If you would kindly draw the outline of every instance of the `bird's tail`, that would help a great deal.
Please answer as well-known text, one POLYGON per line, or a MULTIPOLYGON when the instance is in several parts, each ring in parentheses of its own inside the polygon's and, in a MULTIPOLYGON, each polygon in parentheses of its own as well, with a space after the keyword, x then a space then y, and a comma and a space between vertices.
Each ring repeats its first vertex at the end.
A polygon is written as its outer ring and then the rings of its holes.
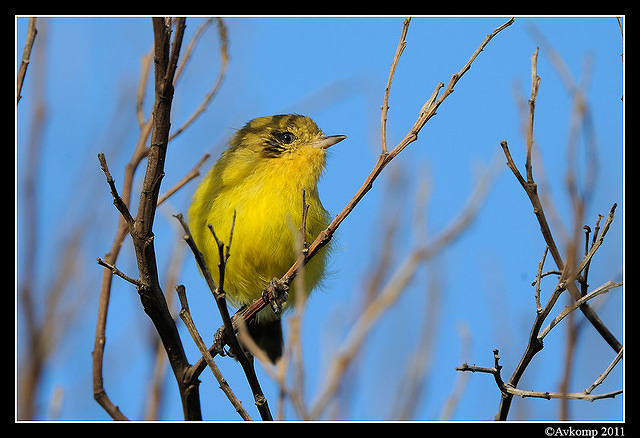
POLYGON ((253 321, 249 323, 247 327, 250 335, 255 342, 261 349, 265 351, 271 361, 274 363, 282 356, 283 350, 283 337, 281 321, 278 317, 278 319, 263 321, 253 321))

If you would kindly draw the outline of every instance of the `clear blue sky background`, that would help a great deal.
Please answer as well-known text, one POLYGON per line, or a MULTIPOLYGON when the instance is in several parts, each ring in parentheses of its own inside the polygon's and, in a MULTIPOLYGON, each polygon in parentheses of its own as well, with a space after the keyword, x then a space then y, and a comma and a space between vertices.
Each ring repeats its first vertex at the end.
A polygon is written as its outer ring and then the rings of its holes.
MULTIPOLYGON (((615 16, 601 17, 521 17, 489 43, 417 139, 384 172, 373 189, 340 227, 329 282, 309 303, 304 322, 304 349, 308 398, 312 400, 321 384, 331 354, 349 332, 365 282, 380 250, 381 229, 387 219, 398 217, 401 229, 392 257, 395 268, 418 242, 412 209, 383 205, 392 175, 398 176, 402 189, 391 197, 411 208, 422 184, 429 184, 429 204, 422 209, 428 236, 435 236, 463 207, 485 168, 497 169, 486 201, 466 233, 417 275, 408 290, 377 325, 349 382, 354 391, 340 419, 388 420, 402 366, 415 347, 430 280, 436 279, 439 289, 430 367, 414 419, 438 420, 460 377, 467 379, 451 420, 491 420, 501 397, 491 375, 460 373, 454 368, 464 362, 493 366, 492 349, 499 348, 504 379, 509 377, 524 350, 535 313, 533 279, 545 246, 527 197, 505 164, 499 141, 507 139, 516 162, 524 172, 524 144, 518 96, 530 96, 531 56, 539 45, 538 75, 542 78, 536 107, 534 172, 542 194, 553 203, 552 225, 561 246, 566 242, 561 231, 573 222, 565 182, 572 100, 551 61, 547 43, 562 57, 575 81, 588 77, 586 89, 596 135, 598 165, 596 186, 584 219, 592 228, 599 213, 605 215, 616 201, 616 219, 590 270, 591 286, 623 278, 624 157, 623 42, 615 16)), ((36 45, 45 47, 43 94, 32 86, 37 65, 30 65, 16 114, 17 284, 22 281, 23 179, 34 101, 42 96, 47 109, 38 174, 36 290, 45 290, 56 272, 60 249, 83 221, 89 229, 78 250, 74 279, 66 294, 69 307, 81 304, 52 354, 40 394, 40 418, 47 419, 53 393, 63 394, 56 418, 67 420, 108 420, 108 416, 92 399, 91 358, 102 269, 94 261, 111 246, 118 217, 95 155, 104 151, 118 185, 136 141, 135 95, 142 57, 152 46, 152 27, 149 17, 39 18, 36 45)), ((345 134, 349 138, 331 150, 320 191, 325 207, 334 215, 342 209, 372 168, 379 152, 380 104, 404 17, 227 17, 230 63, 220 92, 198 121, 169 145, 163 188, 169 188, 207 152, 213 153, 206 170, 233 132, 253 117, 284 112, 302 113, 313 117, 326 134, 345 134)), ((405 135, 438 82, 448 83, 490 32, 509 17, 413 17, 389 97, 388 143, 392 147, 405 135)), ((151 361, 148 344, 152 329, 133 287, 115 279, 107 329, 105 387, 112 400, 132 419, 142 419, 141 403, 147 396, 151 361)), ((176 127, 189 117, 218 76, 218 35, 213 27, 206 32, 176 90, 172 125, 176 127)), ((557 391, 562 375, 566 330, 560 325, 546 338, 545 347, 528 368, 520 386, 535 391, 557 391)), ((571 390, 582 391, 592 383, 615 356, 589 324, 582 323, 571 390)), ((178 282, 186 285, 196 323, 208 343, 221 320, 190 255, 186 255, 178 282)), ((178 236, 174 212, 186 212, 196 183, 191 183, 159 210, 155 231, 160 270, 165 272, 178 236)), ((623 396, 611 400, 570 402, 572 418, 583 420, 622 420, 623 396)), ((204 419, 239 419, 207 371, 202 376, 201 394, 204 419)), ((536 399, 516 399, 509 418, 528 420, 557 419, 559 402, 536 399)), ((600 315, 620 341, 624 342, 622 288, 594 302, 600 315)), ((253 417, 259 418, 239 366, 226 357, 217 363, 253 417)), ((161 419, 181 419, 183 412, 170 374, 161 419)), ((131 246, 126 242, 117 264, 125 273, 136 276, 131 246)), ((27 26, 27 17, 16 19, 16 63, 21 57, 27 26)), ((622 363, 596 392, 615 390, 623 385, 622 363)), ((275 411, 278 389, 266 376, 260 380, 275 411)), ((17 306, 17 356, 23 359, 21 312, 17 306)), ((186 42, 204 19, 189 17, 186 42)), ((179 322, 191 360, 198 356, 195 348, 179 322)), ((547 294, 556 283, 550 277, 542 285, 547 294)), ((584 158, 585 142, 582 136, 579 155, 584 158)), ((135 176, 139 188, 144 166, 135 176)), ((546 269, 554 268, 549 256, 546 269)))

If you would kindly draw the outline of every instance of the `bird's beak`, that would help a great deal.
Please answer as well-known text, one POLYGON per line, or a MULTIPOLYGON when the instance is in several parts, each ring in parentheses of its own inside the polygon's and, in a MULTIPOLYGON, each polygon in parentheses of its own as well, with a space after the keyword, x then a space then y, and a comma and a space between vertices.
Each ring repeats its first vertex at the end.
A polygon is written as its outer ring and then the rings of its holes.
POLYGON ((315 142, 315 146, 322 149, 326 149, 347 138, 345 135, 336 135, 332 136, 327 136, 315 142))

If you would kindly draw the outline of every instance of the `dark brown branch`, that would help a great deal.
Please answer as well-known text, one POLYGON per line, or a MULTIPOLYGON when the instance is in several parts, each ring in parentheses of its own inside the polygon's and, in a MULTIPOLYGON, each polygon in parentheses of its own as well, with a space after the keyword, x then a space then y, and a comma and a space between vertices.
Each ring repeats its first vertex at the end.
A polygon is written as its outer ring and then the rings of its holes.
POLYGON ((113 198, 113 202, 116 208, 120 213, 129 228, 129 232, 131 232, 133 228, 134 219, 132 217, 126 204, 123 200, 118 193, 114 180, 112 176, 109 171, 105 156, 103 153, 99 153, 98 157, 100 164, 102 170, 105 175, 108 184, 113 198))
MULTIPOLYGON (((184 375, 190 368, 177 328, 168 307, 160 285, 154 248, 153 226, 160 185, 162 179, 170 126, 170 117, 173 89, 172 85, 185 27, 185 18, 177 18, 172 50, 170 50, 171 32, 171 21, 163 18, 153 18, 154 37, 155 99, 151 128, 151 144, 147 153, 147 167, 142 186, 137 214, 134 220, 131 216, 125 202, 117 194, 115 186, 102 155, 100 161, 111 189, 115 204, 125 221, 135 249, 139 277, 137 288, 143 308, 154 324, 164 347, 177 382, 182 401, 185 420, 201 420, 201 415, 198 388, 198 382, 184 382, 184 375)), ((95 339, 99 340, 99 331, 95 339)))
POLYGON ((305 188, 301 189, 302 201, 302 205, 301 224, 300 231, 301 251, 304 256, 308 251, 308 247, 306 237, 306 226, 309 207, 309 204, 306 203, 306 193, 305 188))
POLYGON ((185 420, 201 420, 198 386, 196 382, 185 383, 184 375, 190 367, 176 326, 167 304, 159 282, 154 245, 153 226, 161 181, 164 175, 164 165, 169 135, 171 106, 173 98, 173 81, 185 27, 185 18, 176 19, 175 33, 171 50, 170 45, 172 29, 170 20, 163 18, 153 18, 154 40, 154 53, 155 101, 153 109, 151 138, 147 156, 147 167, 142 185, 139 206, 131 234, 136 256, 141 285, 138 290, 143 308, 152 321, 160 337, 166 352, 180 392, 185 420))

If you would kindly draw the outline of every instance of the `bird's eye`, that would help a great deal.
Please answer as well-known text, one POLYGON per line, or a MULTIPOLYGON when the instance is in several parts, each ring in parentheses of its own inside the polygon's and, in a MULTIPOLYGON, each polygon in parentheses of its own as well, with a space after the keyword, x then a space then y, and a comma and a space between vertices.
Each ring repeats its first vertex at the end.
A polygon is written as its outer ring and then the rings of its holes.
POLYGON ((275 135, 280 142, 284 144, 291 144, 296 138, 294 134, 288 131, 284 131, 286 132, 279 132, 275 134, 275 135))

